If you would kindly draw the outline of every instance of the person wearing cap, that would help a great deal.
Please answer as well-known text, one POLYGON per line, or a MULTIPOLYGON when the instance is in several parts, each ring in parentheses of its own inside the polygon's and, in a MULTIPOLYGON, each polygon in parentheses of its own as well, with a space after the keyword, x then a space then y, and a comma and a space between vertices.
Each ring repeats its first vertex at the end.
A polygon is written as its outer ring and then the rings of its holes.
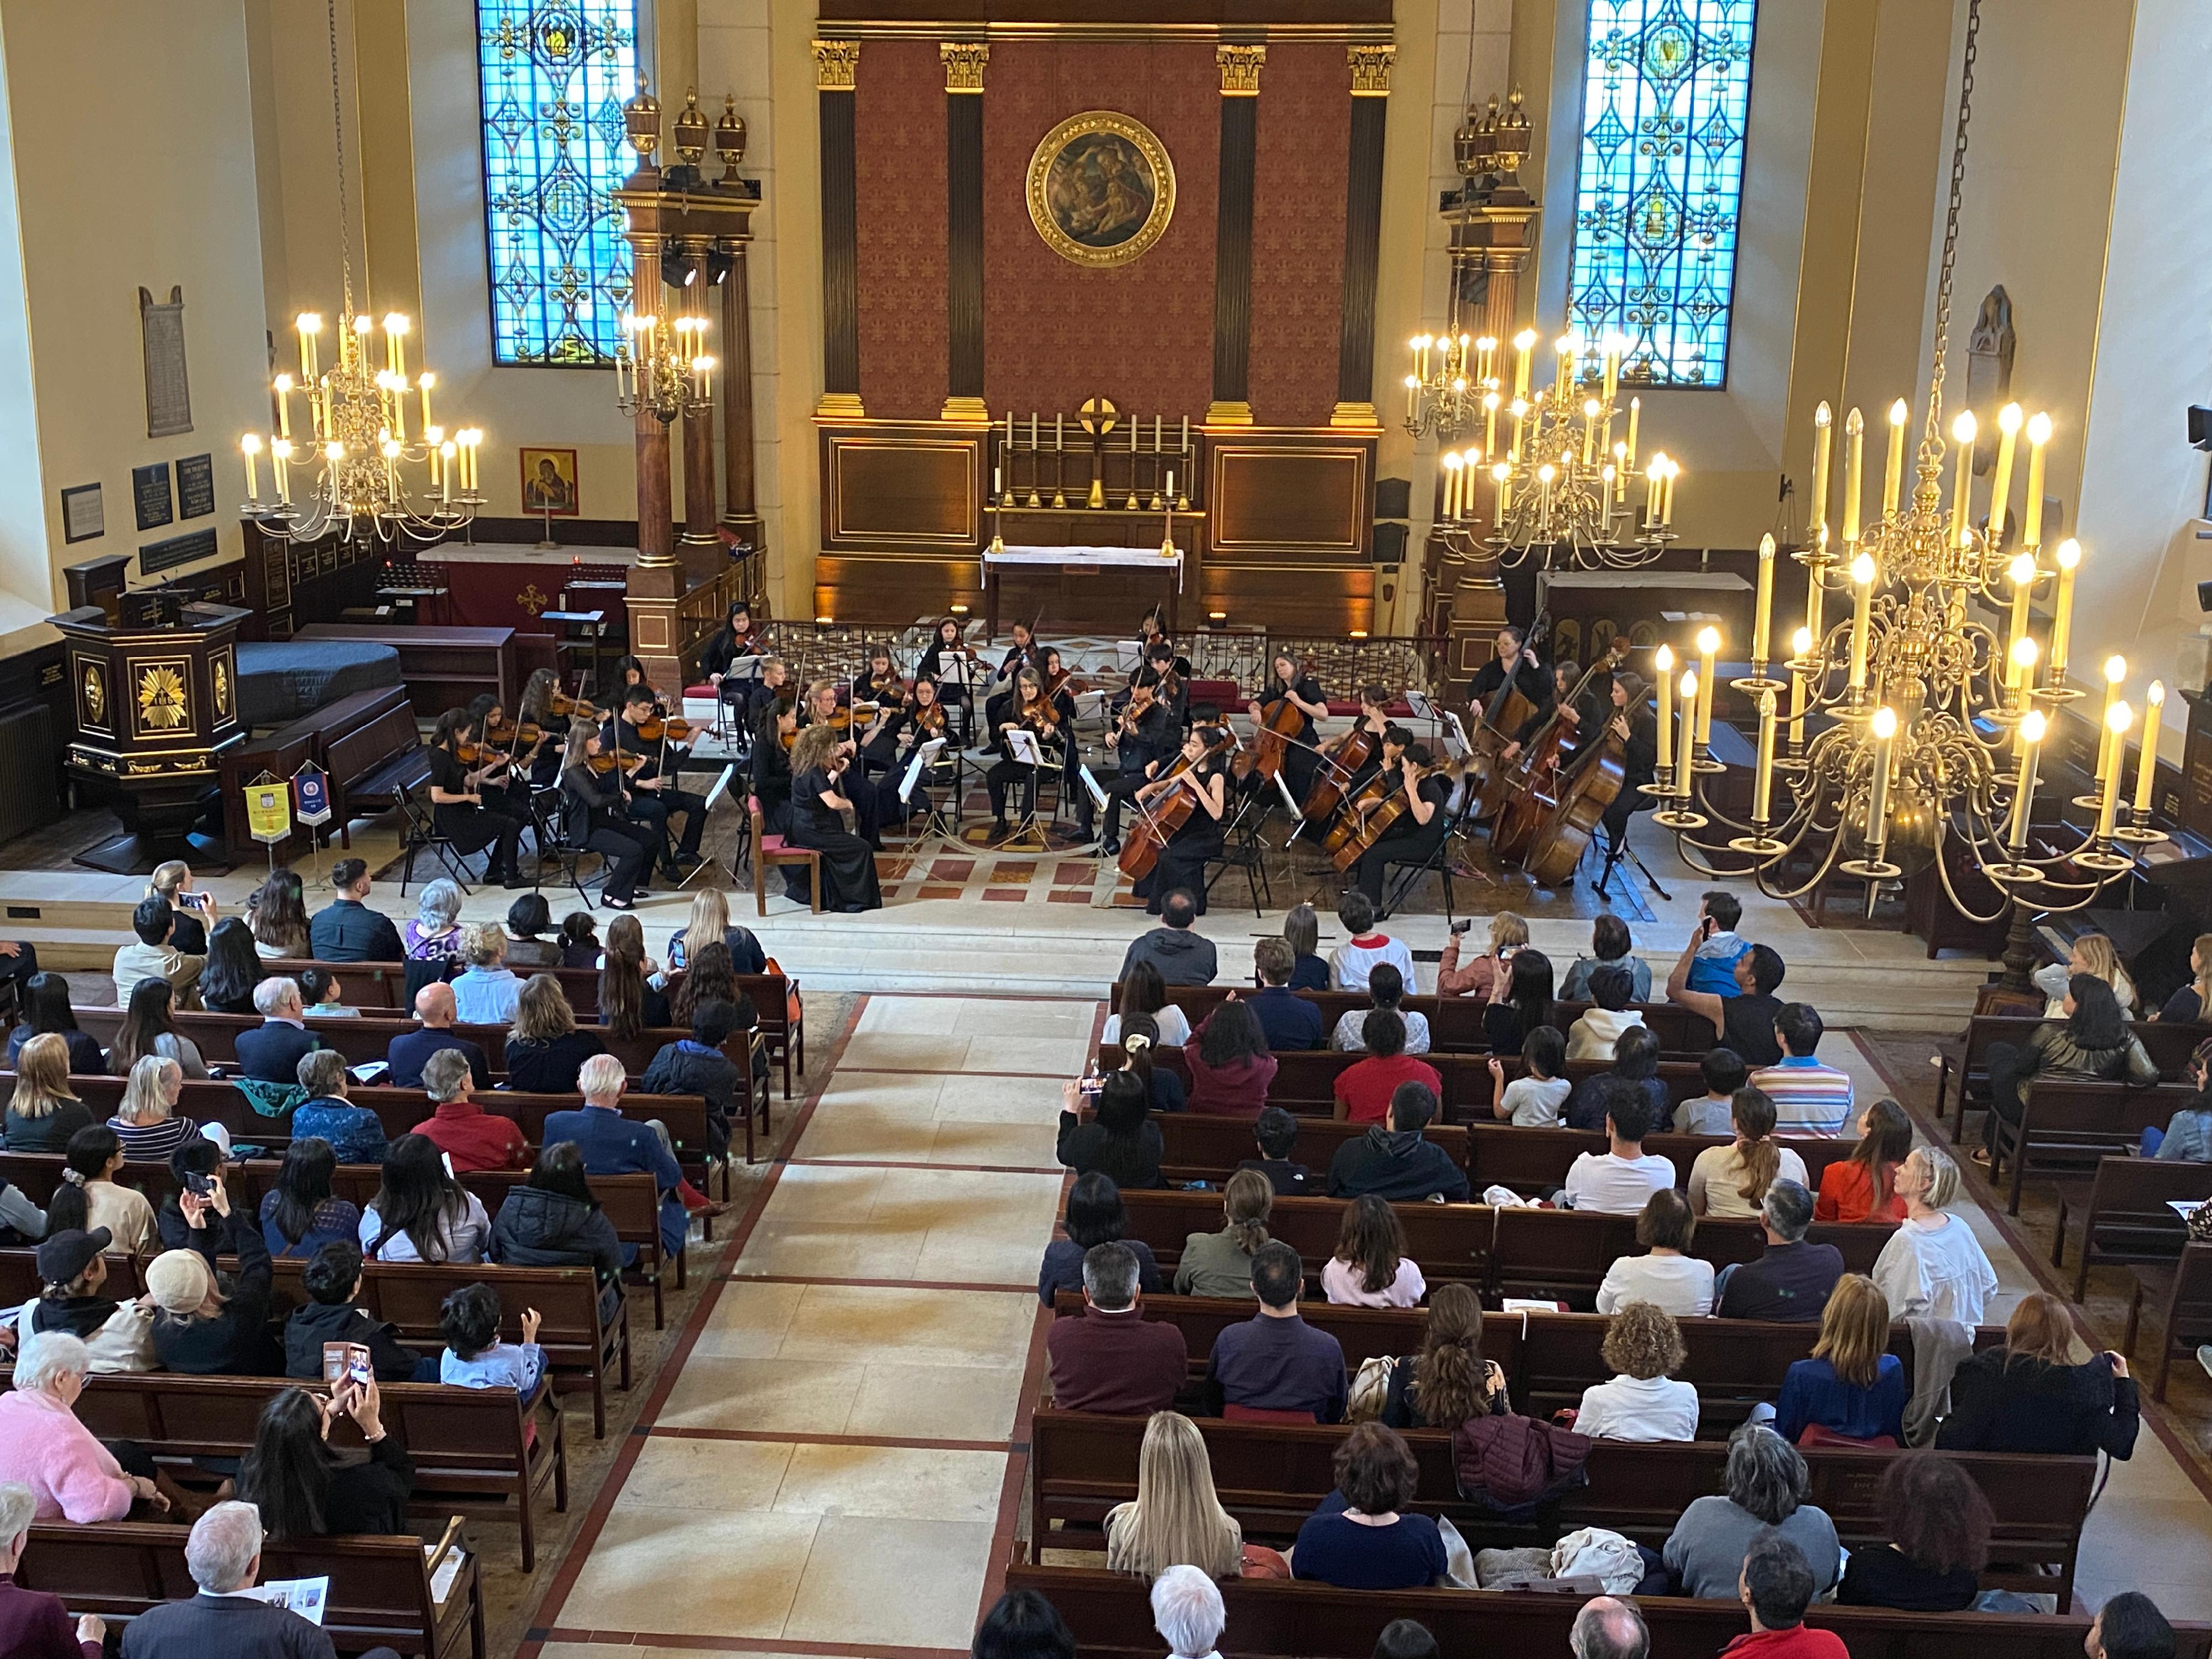
POLYGON ((155 1352, 164 1368, 180 1374, 277 1375, 283 1368, 268 1351, 266 1328, 272 1277, 270 1259, 256 1219, 243 1209, 234 1210, 219 1173, 204 1195, 187 1190, 179 1194, 179 1207, 194 1234, 222 1234, 216 1253, 234 1255, 239 1261, 230 1296, 223 1297, 212 1267, 200 1249, 172 1249, 155 1257, 146 1270, 147 1293, 155 1305, 153 1335, 155 1352))
POLYGON ((95 1373, 144 1372, 157 1368, 151 1334, 152 1304, 143 1300, 121 1304, 98 1294, 107 1276, 103 1254, 113 1242, 108 1228, 69 1229, 54 1232, 38 1247, 36 1266, 42 1287, 40 1295, 24 1305, 18 1323, 24 1338, 53 1332, 78 1338, 86 1345, 90 1369, 95 1373))
MULTIPOLYGON (((169 1507, 150 1475, 132 1474, 74 1414, 73 1407, 82 1390, 89 1363, 85 1344, 64 1332, 50 1332, 27 1338, 15 1364, 13 1388, 0 1395, 0 1482, 17 1482, 31 1489, 38 1522, 64 1520, 76 1526, 125 1519, 141 1498, 161 1510, 169 1507)), ((150 1469, 144 1449, 123 1443, 134 1461, 150 1469)))

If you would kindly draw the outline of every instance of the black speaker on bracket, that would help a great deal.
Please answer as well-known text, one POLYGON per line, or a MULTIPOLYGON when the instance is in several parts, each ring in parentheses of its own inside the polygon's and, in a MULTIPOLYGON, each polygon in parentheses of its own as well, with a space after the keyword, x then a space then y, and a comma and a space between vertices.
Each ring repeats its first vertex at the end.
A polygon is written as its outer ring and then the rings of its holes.
POLYGON ((1410 481, 1403 478, 1378 478, 1375 487, 1375 517, 1379 520, 1404 520, 1410 517, 1410 481))
POLYGON ((1408 534, 1407 526, 1401 523, 1377 522, 1373 528, 1372 563, 1383 566, 1395 566, 1403 562, 1408 534))

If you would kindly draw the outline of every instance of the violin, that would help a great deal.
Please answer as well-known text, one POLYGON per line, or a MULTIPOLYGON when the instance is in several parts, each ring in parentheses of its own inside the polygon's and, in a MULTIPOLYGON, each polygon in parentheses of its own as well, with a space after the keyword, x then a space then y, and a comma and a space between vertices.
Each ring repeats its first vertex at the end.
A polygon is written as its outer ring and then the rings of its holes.
POLYGON ((682 717, 654 715, 635 727, 636 735, 641 741, 647 743, 672 742, 681 744, 687 739, 698 729, 682 717))
MULTIPOLYGON (((857 705, 838 708, 830 715, 811 723, 828 726, 836 730, 850 733, 857 726, 864 728, 872 723, 880 711, 878 705, 864 702, 857 705)), ((782 735, 783 746, 787 751, 794 747, 798 735, 795 730, 782 735)))
POLYGON ((587 763, 592 773, 604 775, 619 769, 625 776, 635 773, 644 763, 646 757, 640 754, 604 752, 589 757, 587 763))
POLYGON ((502 723, 488 729, 484 741, 495 746, 502 746, 510 749, 521 745, 536 745, 544 739, 546 733, 537 722, 526 720, 517 723, 502 723))
POLYGON ((925 707, 918 707, 910 716, 911 726, 927 738, 940 737, 945 734, 946 721, 945 709, 941 703, 933 702, 925 707))
POLYGON ((1073 671, 1064 667, 1044 678, 1043 694, 1048 702, 1055 697, 1076 678, 1073 671))
POLYGON ((546 702, 544 713, 555 718, 576 718, 592 720, 600 718, 601 711, 586 700, 556 690, 546 702))

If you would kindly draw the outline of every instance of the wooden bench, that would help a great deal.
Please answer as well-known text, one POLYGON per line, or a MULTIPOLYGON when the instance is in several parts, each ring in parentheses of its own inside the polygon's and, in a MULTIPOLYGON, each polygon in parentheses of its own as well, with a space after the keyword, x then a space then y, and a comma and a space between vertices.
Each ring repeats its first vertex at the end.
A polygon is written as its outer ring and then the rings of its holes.
MULTIPOLYGON (((1336 1078, 1366 1055, 1325 1051, 1291 1051, 1275 1055, 1277 1067, 1264 1103, 1303 1116, 1328 1117, 1333 1114, 1336 1078)), ((1447 1124, 1494 1125, 1493 1085, 1486 1055, 1432 1053, 1417 1057, 1437 1072, 1441 1084, 1440 1121, 1447 1124)), ((1662 1060, 1657 1073, 1674 1104, 1705 1093, 1702 1069, 1697 1060, 1662 1060)), ((1170 1047, 1157 1051, 1153 1063, 1175 1074, 1188 1089, 1191 1073, 1182 1049, 1170 1047)), ((1574 1083, 1607 1069, 1607 1061, 1570 1061, 1565 1074, 1574 1083)), ((1101 1071, 1118 1070, 1127 1057, 1115 1045, 1102 1044, 1097 1054, 1101 1071)), ((1507 1057, 1504 1063, 1509 1081, 1522 1073, 1519 1057, 1507 1057)))
MULTIPOLYGON (((1510 1525, 1461 1495, 1448 1433, 1419 1430, 1405 1434, 1420 1471, 1412 1507, 1425 1514, 1448 1514, 1475 1547, 1547 1545, 1584 1526, 1604 1526, 1656 1550, 1662 1547, 1692 1501, 1726 1491, 1727 1444, 1715 1440, 1648 1444, 1596 1440, 1585 1467, 1589 1481, 1544 1507, 1533 1525, 1510 1525)), ((1983 1589, 2057 1594, 2059 1606, 2070 1605, 2074 1570, 2099 1467, 2097 1457, 1926 1452, 1954 1462, 1980 1486, 1993 1510, 1992 1561, 1980 1577, 1983 1589)), ((1249 1537, 1285 1542, 1336 1486, 1331 1462, 1350 1426, 1257 1424, 1198 1419, 1218 1495, 1249 1537)), ((1045 1409, 1035 1413, 1030 1452, 1031 1538, 1051 1548, 1053 1522, 1097 1528, 1115 1504, 1134 1500, 1145 1419, 1045 1409)), ((1879 1501, 1880 1482, 1895 1451, 1827 1448, 1804 1451, 1810 1481, 1805 1502, 1828 1513, 1842 1545, 1854 1550, 1889 1541, 1879 1501)))
MULTIPOLYGON (((1401 1006, 1405 1011, 1421 1013, 1429 1021, 1432 1048, 1437 1052, 1486 1054, 1490 1046, 1483 1024, 1484 1000, 1470 997, 1440 998, 1432 994, 1407 996, 1401 1006)), ((1662 1054, 1700 1057, 1717 1042, 1710 1022, 1702 1015, 1679 1005, 1660 1002, 1630 1005, 1660 1039, 1662 1054)), ((1182 1011, 1194 1030, 1231 992, 1248 999, 1255 994, 1249 986, 1218 983, 1208 986, 1168 986, 1168 1001, 1182 1011)), ((1333 991, 1299 991, 1293 994, 1322 1011, 1326 1035, 1346 1012, 1366 1011, 1372 1004, 1364 993, 1333 991)), ((1592 1005, 1587 1002, 1555 1003, 1554 1023, 1562 1032, 1592 1005)), ((1119 1008, 1121 987, 1117 980, 1109 989, 1109 1008, 1119 1008)))
MULTIPOLYGON (((329 1576, 331 1582, 322 1626, 339 1653, 353 1655, 380 1645, 425 1659, 487 1659, 483 1595, 477 1560, 464 1553, 443 1605, 434 1600, 425 1548, 414 1536, 346 1536, 264 1543, 261 1561, 262 1581, 329 1576)), ((94 1613, 113 1623, 130 1620, 165 1602, 190 1598, 197 1590, 185 1562, 188 1528, 179 1525, 107 1522, 85 1526, 35 1524, 14 1577, 17 1584, 59 1595, 73 1614, 94 1613)))
MULTIPOLYGON (((1962 1140, 1968 1108, 1986 1108, 1989 1099, 1988 1051, 1999 1041, 2021 1047, 2044 1019, 2028 1017, 2000 1015, 1975 1015, 1969 1019, 1965 1036, 1963 1054, 1955 1063, 1948 1054, 1937 1056, 1940 1065, 1935 1119, 1941 1122, 1946 1096, 1956 1083, 1951 1136, 1955 1145, 1962 1140)), ((2212 1036, 2212 1024, 2134 1021, 2129 1029, 2140 1037, 2163 1079, 2179 1079, 2196 1044, 2212 1036)))
MULTIPOLYGON (((2212 1164, 2123 1156, 2100 1158, 2087 1201, 2081 1249, 2071 1297, 2076 1303, 2082 1301, 2088 1270, 2095 1265, 2172 1263, 2178 1261, 2187 1241, 2185 1224, 2170 1206, 2170 1200, 2212 1200, 2212 1164)), ((2062 1193, 2053 1244, 2051 1266, 2061 1267, 2067 1241, 2068 1202, 2062 1193)))
MULTIPOLYGON (((526 1413, 512 1389, 482 1389, 419 1383, 385 1383, 380 1388, 382 1419, 416 1466, 410 1514, 435 1518, 459 1512, 514 1518, 519 1526, 520 1570, 534 1571, 536 1540, 532 1499, 550 1483, 557 1512, 568 1507, 564 1419, 552 1389, 542 1389, 526 1413)), ((77 1418, 101 1438, 133 1440, 158 1459, 189 1468, 194 1457, 240 1457, 252 1447, 261 1413, 271 1398, 298 1382, 279 1378, 179 1376, 157 1373, 92 1375, 74 1408, 77 1418)), ((360 1431, 350 1419, 340 1419, 331 1427, 331 1444, 342 1453, 362 1450, 360 1431)))
POLYGON ((2017 1215, 2025 1179, 2030 1171, 2080 1177, 2108 1154, 2124 1154, 2138 1146, 2146 1127, 2164 1127, 2176 1110, 2195 1097, 2186 1087, 2134 1088, 2124 1084, 2036 1078, 2021 1091, 2022 1115, 2017 1124, 2008 1124, 2000 1115, 1993 1117, 1994 1141, 1990 1167, 1993 1182, 2010 1163, 2007 1213, 2017 1215))
MULTIPOLYGON (((2170 1364, 2176 1351, 2191 1349, 2212 1340, 2212 1243, 2186 1243, 2175 1266, 2165 1303, 2154 1400, 2165 1401, 2170 1364)), ((2141 1270, 2137 1271, 2122 1344, 2124 1353, 2133 1354, 2146 1288, 2141 1270)))
MULTIPOLYGON (((1385 1626, 1400 1618, 1418 1620, 1435 1637, 1441 1652, 1455 1655, 1566 1656, 1571 1627, 1583 1601, 1572 1595, 1434 1589, 1374 1593, 1306 1582, 1231 1578, 1220 1583, 1226 1614, 1224 1645, 1241 1659, 1369 1659, 1385 1626)), ((1825 1604, 1809 1609, 1807 1624, 1837 1633, 1853 1659, 1952 1659, 1969 1652, 1978 1659, 2078 1659, 2092 1620, 2075 1614, 1917 1613, 1825 1604)), ((1016 1563, 1008 1569, 1006 1588, 1034 1589, 1050 1601, 1073 1633, 1082 1659, 1158 1659, 1161 1643, 1153 1627, 1147 1584, 1125 1573, 1016 1563)), ((1749 1629, 1747 1611, 1738 1601, 1670 1598, 1634 1598, 1650 1632, 1648 1659, 1711 1659, 1749 1629)), ((2212 1650, 2212 1624, 2176 1624, 2176 1659, 2204 1659, 2212 1650)))

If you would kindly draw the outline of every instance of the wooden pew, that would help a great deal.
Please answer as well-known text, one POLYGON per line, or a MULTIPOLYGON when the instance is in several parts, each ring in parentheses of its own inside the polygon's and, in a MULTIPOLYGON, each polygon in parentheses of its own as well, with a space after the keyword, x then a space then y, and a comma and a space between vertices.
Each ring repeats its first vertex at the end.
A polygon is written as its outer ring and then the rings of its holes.
MULTIPOLYGON (((1484 1000, 1470 997, 1439 998, 1432 994, 1407 996, 1401 1006, 1407 1011, 1422 1013, 1430 1023, 1432 1048, 1440 1053, 1486 1053, 1490 1046, 1483 1027, 1484 1000)), ((1699 1057, 1717 1042, 1710 1021, 1680 1005, 1659 1002, 1632 1005, 1660 1040, 1662 1054, 1699 1057)), ((1182 1010, 1194 1030, 1233 991, 1249 999, 1252 988, 1228 983, 1201 987, 1168 986, 1168 1002, 1182 1010)), ((1345 1012, 1369 1009, 1371 1001, 1363 992, 1301 991, 1293 994, 1314 1005, 1322 1012, 1325 1033, 1332 1030, 1345 1012)), ((1555 1024, 1564 1032, 1591 1004, 1562 1002, 1556 1004, 1555 1024)), ((1121 987, 1117 980, 1109 989, 1109 1008, 1119 1007, 1121 987)))
MULTIPOLYGON (((1377 1594, 1293 1580, 1229 1579, 1220 1583, 1226 1614, 1225 1646, 1243 1659, 1369 1659, 1385 1625, 1401 1618, 1421 1622, 1447 1655, 1565 1655, 1581 1599, 1570 1595, 1433 1589, 1377 1594)), ((1924 1614, 1830 1605, 1811 1607, 1807 1624, 1837 1633, 1853 1659, 1954 1659, 1966 1652, 1979 1659, 2078 1659, 2092 1620, 2087 1616, 1965 1613, 1924 1614)), ((1006 1588, 1035 1589, 1048 1600, 1073 1631, 1083 1659, 1158 1659, 1147 1584, 1124 1573, 1016 1563, 1008 1569, 1006 1588)), ((1648 1659, 1710 1659, 1749 1628, 1747 1613, 1738 1602, 1677 1598, 1637 1598, 1651 1638, 1648 1659)), ((2212 1650, 2212 1624, 2177 1624, 2176 1659, 2204 1659, 2212 1650)))
MULTIPOLYGON (((2212 1340, 2212 1244, 2191 1243, 2185 1247, 2173 1270, 2165 1304, 2154 1399, 2164 1402, 2171 1362, 2177 1350, 2184 1352, 2212 1340)), ((2132 1355, 2146 1289, 2142 1273, 2137 1271, 2123 1341, 2123 1352, 2132 1355)))
MULTIPOLYGON (((383 1421, 410 1455, 416 1474, 409 1513, 436 1519, 458 1511, 516 1520, 522 1571, 534 1571, 536 1537, 532 1499, 551 1484, 557 1512, 568 1507, 564 1419, 553 1389, 543 1389, 527 1413, 513 1389, 481 1389, 418 1383, 385 1383, 380 1389, 383 1421)), ((188 1466, 195 1457, 240 1457, 252 1447, 260 1414, 270 1399, 297 1382, 278 1378, 178 1376, 157 1373, 93 1375, 75 1407, 76 1414, 97 1437, 135 1441, 158 1459, 188 1466)), ((331 1443, 341 1452, 361 1450, 360 1430, 343 1418, 331 1427, 331 1443)))
MULTIPOLYGON (((1338 1075, 1366 1056, 1358 1054, 1293 1050, 1275 1056, 1278 1067, 1264 1103, 1303 1116, 1328 1117, 1334 1110, 1334 1088, 1338 1075)), ((1492 1082, 1486 1055, 1433 1053, 1418 1057, 1437 1071, 1443 1085, 1439 1116, 1444 1124, 1494 1124, 1492 1082)), ((1698 1097, 1705 1091, 1698 1062, 1662 1059, 1657 1072, 1674 1103, 1698 1097)), ((1188 1088, 1191 1074, 1182 1050, 1169 1047, 1156 1053, 1154 1063, 1174 1073, 1188 1088)), ((1565 1075, 1575 1083, 1607 1069, 1606 1061, 1570 1061, 1565 1075)), ((1102 1073, 1120 1068, 1126 1057, 1116 1046, 1102 1044, 1097 1056, 1102 1073)), ((1504 1060, 1509 1080, 1521 1074, 1518 1057, 1504 1060)))
POLYGON ((2019 1124, 2007 1124, 2000 1115, 1993 1119, 1996 1143, 1991 1159, 1992 1181, 2010 1163, 2007 1212, 2017 1215, 2026 1176, 2031 1170, 2079 1177, 2108 1154, 2124 1155, 2138 1146, 2146 1127, 2164 1127, 2177 1109, 2194 1097, 2194 1091, 2180 1085, 2140 1090, 2118 1083, 2087 1082, 2039 1078, 2029 1082, 2022 1092, 2022 1115, 2019 1124))
MULTIPOLYGON (((1492 1293, 1575 1298, 1593 1297, 1613 1260, 1640 1253, 1635 1237, 1636 1217, 1507 1206, 1498 1211, 1492 1251, 1492 1293)), ((1707 1217, 1698 1219, 1690 1253, 1721 1267, 1756 1259, 1765 1249, 1763 1230, 1756 1220, 1707 1217)), ((1846 1272, 1869 1274, 1895 1227, 1889 1223, 1814 1224, 1807 1233, 1808 1242, 1833 1243, 1842 1252, 1846 1272)))
MULTIPOLYGON (((1951 1133, 1954 1144, 1961 1141, 1968 1108, 1985 1108, 1989 1099, 1988 1055, 1990 1046, 2000 1042, 2023 1046, 2042 1019, 2017 1016, 1976 1015, 1968 1020, 1963 1054, 1955 1064, 1948 1054, 1942 1055, 1936 1111, 1936 1121, 1942 1119, 1945 1097, 1957 1083, 1951 1133)), ((2129 1029, 2140 1037, 2164 1079, 2179 1079, 2196 1044, 2212 1036, 2212 1024, 2134 1021, 2129 1029)))
MULTIPOLYGON (((1603 1526, 1657 1550, 1691 1501, 1726 1490, 1727 1444, 1717 1440, 1648 1444, 1597 1440, 1586 1466, 1589 1485, 1565 1493, 1533 1526, 1511 1526, 1460 1495, 1449 1434, 1419 1430, 1405 1434, 1420 1471, 1413 1507, 1424 1514, 1448 1514, 1475 1547, 1547 1545, 1584 1526, 1603 1526)), ((2074 1570, 2098 1470, 2097 1458, 1928 1452, 1956 1462, 1981 1487, 1995 1514, 1991 1564, 1980 1576, 1983 1589, 2057 1594, 2059 1606, 2069 1605, 2074 1570)), ((1335 1486, 1331 1459, 1350 1427, 1243 1423, 1199 1418, 1218 1497, 1250 1538, 1285 1542, 1335 1486)), ((1031 1537, 1042 1547, 1054 1547, 1053 1522, 1097 1527, 1113 1505, 1135 1498, 1139 1453, 1147 1419, 1043 1408, 1035 1413, 1030 1452, 1031 1537)), ((1881 1476, 1897 1451, 1826 1448, 1804 1451, 1810 1480, 1806 1502, 1827 1512, 1844 1547, 1855 1550, 1889 1540, 1878 1499, 1881 1476)))
MULTIPOLYGON (((2087 1201, 2081 1250, 2072 1293, 2075 1302, 2082 1300, 2090 1267, 2106 1264, 2159 1264, 2177 1262, 2187 1239, 2185 1225, 2169 1205, 2169 1200, 2212 1200, 2212 1164, 2120 1156, 2100 1158, 2087 1201)), ((2062 1191, 2053 1243, 2052 1267, 2061 1267, 2067 1241, 2068 1202, 2062 1191)))
MULTIPOLYGON (((262 1581, 329 1576, 331 1583, 323 1626, 340 1654, 357 1654, 381 1645, 426 1659, 487 1659, 483 1595, 477 1559, 465 1553, 443 1606, 434 1600, 424 1548, 415 1536, 355 1536, 264 1542, 261 1561, 262 1581)), ((60 1595, 73 1613, 95 1613, 111 1622, 127 1621, 164 1602, 190 1598, 197 1590, 185 1562, 188 1528, 180 1525, 110 1522, 88 1526, 36 1524, 14 1577, 17 1584, 60 1595)))

